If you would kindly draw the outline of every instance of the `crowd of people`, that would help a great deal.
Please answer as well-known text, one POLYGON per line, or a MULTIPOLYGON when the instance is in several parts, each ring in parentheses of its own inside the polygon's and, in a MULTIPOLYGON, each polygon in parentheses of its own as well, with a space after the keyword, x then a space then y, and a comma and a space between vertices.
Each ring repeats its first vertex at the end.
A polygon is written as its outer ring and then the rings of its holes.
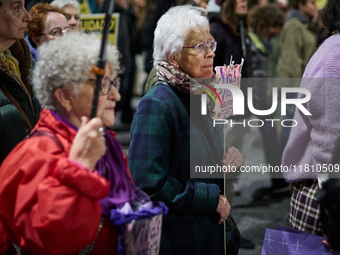
MULTIPOLYGON (((265 122, 260 131, 267 163, 272 166, 305 166, 330 165, 336 140, 340 130, 340 116, 338 112, 338 51, 340 24, 340 3, 336 0, 328 0, 325 6, 318 6, 315 0, 266 1, 216 0, 220 12, 209 12, 207 0, 171 1, 115 0, 114 11, 120 16, 117 45, 106 46, 105 67, 99 70, 96 66, 102 39, 80 31, 81 3, 76 0, 33 1, 15 0, 0 0, 0 254, 118 254, 121 230, 111 221, 112 210, 138 211, 152 208, 152 201, 161 201, 167 208, 163 219, 159 254, 237 254, 240 247, 253 248, 254 244, 239 233, 231 212, 238 175, 226 174, 226 180, 205 175, 200 178, 190 178, 193 165, 241 167, 250 145, 244 138, 251 126, 215 127, 209 114, 201 115, 201 97, 205 88, 211 89, 216 81, 215 67, 244 62, 241 71, 241 89, 246 99, 251 88, 254 107, 259 110, 266 110, 272 107, 272 90, 277 84, 272 78, 288 78, 289 86, 304 88, 311 93, 310 101, 301 105, 311 114, 307 115, 297 106, 289 104, 285 108, 286 115, 278 117, 280 109, 265 116, 252 114, 245 102, 245 114, 241 116, 233 115, 228 118, 237 121, 255 119, 261 120, 278 118, 284 121, 298 123, 295 127, 277 126, 272 122, 265 122), (143 69, 148 75, 143 84, 143 96, 135 112, 131 104, 137 79, 137 56, 143 56, 143 69), (116 119, 130 130, 131 138, 128 155, 124 155, 114 132, 116 119), (101 78, 96 116, 90 119, 94 88, 101 78)), ((325 233, 320 221, 320 206, 317 195, 323 180, 315 172, 307 171, 305 167, 303 172, 289 171, 271 176, 271 187, 257 189, 253 195, 254 201, 280 196, 291 196, 287 227, 321 236, 325 233)), ((105 1, 87 0, 92 13, 104 12, 105 1)), ((305 94, 286 93, 288 99, 305 99, 305 94)), ((214 102, 207 100, 209 110, 214 102)))

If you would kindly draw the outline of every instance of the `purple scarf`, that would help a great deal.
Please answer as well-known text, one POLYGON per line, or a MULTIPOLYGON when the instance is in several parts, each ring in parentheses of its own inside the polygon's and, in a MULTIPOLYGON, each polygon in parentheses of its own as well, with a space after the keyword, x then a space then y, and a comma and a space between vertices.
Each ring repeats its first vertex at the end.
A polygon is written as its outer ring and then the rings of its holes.
MULTIPOLYGON (((108 197, 104 198, 99 201, 102 209, 102 214, 106 216, 110 216, 110 210, 117 208, 117 206, 121 204, 134 199, 135 187, 132 181, 127 172, 127 170, 120 144, 108 131, 105 127, 105 133, 106 145, 107 149, 105 154, 96 164, 95 168, 101 176, 105 178, 110 181, 111 185, 110 190, 108 197)), ((73 124, 65 117, 52 110, 51 111, 52 115, 59 121, 65 124, 76 131, 79 129, 73 124)))

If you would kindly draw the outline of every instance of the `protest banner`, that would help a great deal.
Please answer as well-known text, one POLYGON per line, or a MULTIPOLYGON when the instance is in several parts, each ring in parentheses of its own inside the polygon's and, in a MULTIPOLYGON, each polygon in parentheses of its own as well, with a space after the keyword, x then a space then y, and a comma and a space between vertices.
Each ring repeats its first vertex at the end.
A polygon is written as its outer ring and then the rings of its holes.
POLYGON ((160 247, 162 224, 162 216, 168 214, 168 209, 161 201, 154 201, 152 204, 152 208, 145 208, 132 212, 125 209, 130 207, 126 203, 124 208, 111 210, 111 214, 110 219, 118 231, 120 232, 118 248, 118 255, 158 255, 160 247))
POLYGON ((144 219, 136 221, 133 221, 125 226, 125 239, 126 255, 154 255, 158 254, 159 250, 161 237, 162 219, 162 214, 159 214, 150 219, 144 219))
MULTIPOLYGON (((80 30, 85 32, 88 33, 98 33, 99 38, 100 37, 105 23, 105 14, 88 14, 86 15, 81 15, 80 20, 80 30)), ((111 24, 110 24, 108 40, 112 45, 117 45, 117 40, 119 31, 119 13, 113 13, 111 19, 111 24)))
POLYGON ((88 0, 79 0, 80 6, 80 11, 81 15, 86 14, 91 14, 92 12, 90 6, 88 2, 88 0))
MULTIPOLYGON (((215 68, 217 84, 233 85, 240 88, 241 84, 240 85, 241 79, 241 72, 243 64, 243 60, 241 64, 235 64, 232 62, 227 66, 216 66, 215 68)), ((220 86, 215 85, 216 90, 221 100, 220 104, 217 103, 212 111, 212 119, 225 119, 232 115, 233 109, 233 96, 230 90, 222 88, 217 88, 220 86)), ((217 98, 216 92, 214 96, 216 100, 217 98)))
POLYGON ((339 255, 339 252, 330 252, 328 248, 322 242, 324 239, 324 237, 319 236, 304 232, 288 228, 281 226, 277 226, 276 230, 270 229, 266 229, 262 251, 261 255, 311 255, 309 254, 318 255, 339 255))

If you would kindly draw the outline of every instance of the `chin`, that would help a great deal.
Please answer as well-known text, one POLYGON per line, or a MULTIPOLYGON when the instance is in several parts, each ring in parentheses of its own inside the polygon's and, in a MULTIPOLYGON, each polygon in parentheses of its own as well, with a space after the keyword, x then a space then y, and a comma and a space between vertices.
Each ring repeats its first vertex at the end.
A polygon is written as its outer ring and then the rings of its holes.
POLYGON ((108 128, 113 126, 115 122, 115 119, 111 120, 107 120, 103 121, 103 125, 108 128))
POLYGON ((198 77, 196 78, 200 78, 209 79, 213 77, 213 72, 208 72, 210 73, 205 73, 201 75, 198 77))

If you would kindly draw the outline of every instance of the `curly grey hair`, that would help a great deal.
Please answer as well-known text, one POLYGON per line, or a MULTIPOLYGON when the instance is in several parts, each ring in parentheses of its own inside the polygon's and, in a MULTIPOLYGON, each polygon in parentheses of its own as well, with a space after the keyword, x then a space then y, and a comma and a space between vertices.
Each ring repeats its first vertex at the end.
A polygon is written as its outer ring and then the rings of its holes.
POLYGON ((51 5, 56 7, 60 7, 58 8, 62 9, 66 6, 68 5, 72 5, 76 7, 78 11, 79 15, 81 11, 80 10, 80 5, 78 1, 76 0, 55 0, 51 2, 51 5))
POLYGON ((170 57, 176 56, 180 56, 186 37, 190 31, 194 30, 198 32, 200 26, 204 29, 209 29, 209 22, 204 12, 201 11, 201 8, 197 8, 187 5, 182 6, 178 6, 170 8, 159 20, 156 28, 154 34, 154 50, 153 54, 154 62, 155 67, 159 61, 167 61, 166 55, 170 57))
MULTIPOLYGON (((59 39, 53 40, 45 43, 38 47, 38 59, 32 77, 32 82, 36 96, 42 107, 48 108, 58 111, 59 104, 54 95, 55 91, 59 88, 63 87, 70 88, 73 94, 77 94, 84 84, 93 65, 97 64, 101 42, 98 36, 86 34, 82 32, 70 32, 59 39)), ((110 66, 114 76, 121 72, 119 61, 119 53, 115 46, 108 44, 106 50, 106 61, 110 66)))

